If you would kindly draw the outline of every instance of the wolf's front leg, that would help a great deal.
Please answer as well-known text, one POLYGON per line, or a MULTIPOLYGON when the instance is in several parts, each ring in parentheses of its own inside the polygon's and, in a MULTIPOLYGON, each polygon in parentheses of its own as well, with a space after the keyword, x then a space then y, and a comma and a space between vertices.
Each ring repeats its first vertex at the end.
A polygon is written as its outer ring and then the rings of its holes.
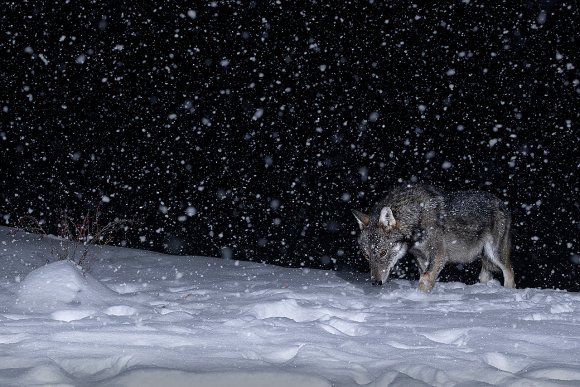
POLYGON ((429 272, 423 274, 420 278, 419 282, 418 289, 424 292, 430 292, 434 286, 434 279, 430 274, 429 272))
POLYGON ((421 275, 418 288, 424 292, 430 292, 433 288, 436 281, 441 271, 444 267, 447 261, 446 256, 442 255, 437 255, 433 261, 430 264, 427 271, 421 275))

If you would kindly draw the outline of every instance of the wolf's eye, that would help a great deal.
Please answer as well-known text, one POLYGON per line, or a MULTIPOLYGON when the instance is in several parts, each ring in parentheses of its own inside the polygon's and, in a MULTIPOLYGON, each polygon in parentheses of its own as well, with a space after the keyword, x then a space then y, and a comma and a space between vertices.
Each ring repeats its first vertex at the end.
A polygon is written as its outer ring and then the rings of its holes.
POLYGON ((380 252, 380 256, 383 257, 387 255, 387 250, 381 250, 380 252))

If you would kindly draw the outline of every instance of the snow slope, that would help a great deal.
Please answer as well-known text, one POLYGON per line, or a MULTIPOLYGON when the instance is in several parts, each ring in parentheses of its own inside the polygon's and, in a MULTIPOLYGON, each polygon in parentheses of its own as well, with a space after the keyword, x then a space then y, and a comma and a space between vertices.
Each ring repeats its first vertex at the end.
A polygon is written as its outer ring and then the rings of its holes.
POLYGON ((349 275, 326 271, 292 269, 216 258, 172 256, 136 250, 109 247, 95 248, 91 274, 84 276, 67 261, 44 265, 57 241, 0 229, 0 385, 151 386, 441 386, 580 386, 580 294, 538 289, 503 289, 497 282, 469 286, 459 283, 438 283, 431 294, 419 293, 414 282, 395 280, 380 288, 371 287, 365 274, 349 275))

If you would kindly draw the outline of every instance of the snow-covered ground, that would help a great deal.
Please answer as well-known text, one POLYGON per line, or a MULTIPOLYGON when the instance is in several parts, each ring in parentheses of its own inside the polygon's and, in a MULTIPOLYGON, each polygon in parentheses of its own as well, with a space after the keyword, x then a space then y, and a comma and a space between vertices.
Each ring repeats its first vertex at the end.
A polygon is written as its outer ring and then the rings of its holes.
POLYGON ((95 248, 91 273, 84 276, 72 265, 63 261, 44 266, 47 259, 54 260, 50 250, 58 246, 55 240, 19 233, 10 236, 11 229, 0 227, 0 386, 46 385, 159 386, 435 386, 525 386, 580 386, 580 294, 538 289, 504 289, 496 282, 469 286, 459 283, 438 283, 431 294, 418 293, 415 282, 395 280, 378 289, 370 285, 365 274, 349 275, 327 271, 293 269, 213 258, 172 256, 136 250, 109 247, 95 248))

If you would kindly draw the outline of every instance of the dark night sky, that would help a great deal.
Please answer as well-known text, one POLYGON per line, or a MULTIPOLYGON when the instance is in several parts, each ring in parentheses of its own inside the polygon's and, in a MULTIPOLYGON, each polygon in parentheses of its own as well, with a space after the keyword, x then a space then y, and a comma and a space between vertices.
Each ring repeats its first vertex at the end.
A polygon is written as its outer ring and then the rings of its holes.
MULTIPOLYGON (((152 4, 129 1, 16 1, 0 4, 1 40, 0 216, 4 225, 13 225, 21 215, 30 214, 44 221, 53 233, 63 210, 77 216, 99 205, 109 220, 116 216, 138 219, 141 223, 116 239, 117 244, 181 254, 222 255, 292 266, 366 270, 355 244, 357 227, 349 209, 367 209, 397 183, 420 180, 451 190, 484 189, 507 201, 514 215, 514 265, 519 285, 580 290, 578 275, 580 262, 579 151, 580 63, 578 59, 578 8, 574 1, 513 2, 443 1, 427 6, 405 1, 338 2, 242 1, 190 2, 173 0, 152 4)), ((443 274, 444 279, 475 282, 477 269, 467 267, 466 273, 450 266, 443 274)), ((403 264, 398 275, 415 278, 413 265, 403 264)))

